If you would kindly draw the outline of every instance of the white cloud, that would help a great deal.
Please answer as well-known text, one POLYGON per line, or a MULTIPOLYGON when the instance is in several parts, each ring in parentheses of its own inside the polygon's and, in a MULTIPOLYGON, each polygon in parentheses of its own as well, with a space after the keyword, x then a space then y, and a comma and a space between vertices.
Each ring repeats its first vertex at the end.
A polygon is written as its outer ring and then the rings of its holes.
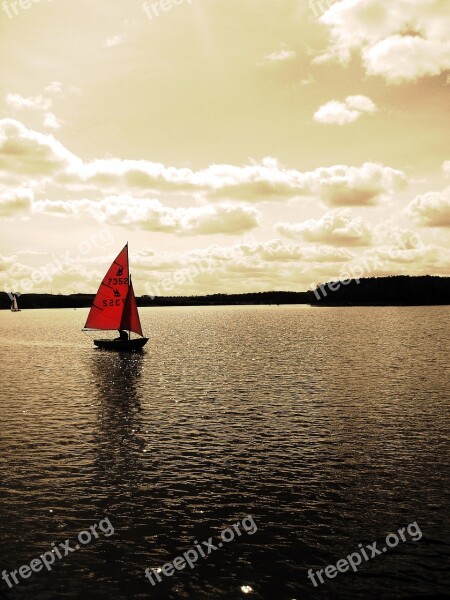
POLYGON ((314 115, 314 120, 321 123, 343 125, 356 121, 364 114, 372 114, 376 112, 377 108, 371 99, 365 96, 358 95, 356 96, 349 96, 342 102, 334 100, 330 101, 319 108, 314 115))
POLYGON ((274 52, 270 54, 265 57, 265 61, 269 63, 283 62, 292 59, 296 57, 296 51, 290 50, 283 48, 281 50, 274 52))
POLYGON ((32 110, 40 110, 45 111, 49 109, 52 105, 52 101, 43 97, 42 95, 31 97, 25 97, 19 94, 13 94, 9 93, 6 97, 6 104, 14 110, 21 110, 25 109, 32 110))
POLYGON ((61 120, 60 120, 52 113, 46 113, 44 116, 43 126, 48 128, 57 129, 61 127, 61 120))
POLYGON ((186 168, 179 168, 143 160, 124 160, 113 158, 84 162, 68 150, 52 136, 27 129, 23 124, 11 119, 0 120, 0 155, 4 163, 4 177, 15 174, 21 178, 43 179, 52 176, 52 182, 67 189, 73 188, 78 192, 85 190, 105 195, 118 190, 129 195, 155 193, 196 194, 205 201, 241 201, 249 202, 278 201, 305 196, 318 197, 329 206, 368 206, 375 205, 407 186, 405 173, 376 163, 366 163, 359 167, 340 165, 319 168, 306 172, 285 168, 272 158, 266 158, 260 163, 239 166, 226 164, 209 166, 205 169, 196 171, 186 168))
POLYGON ((428 227, 450 227, 450 186, 443 190, 436 192, 428 192, 418 196, 411 202, 407 208, 407 214, 420 225, 428 227))
POLYGON ((318 169, 314 171, 316 182, 316 189, 322 201, 331 206, 337 207, 352 206, 373 206, 390 198, 395 192, 403 190, 407 185, 406 177, 403 172, 375 163, 366 163, 360 167, 338 166, 318 169))
POLYGON ((447 3, 442 0, 343 0, 336 3, 319 19, 329 29, 330 45, 326 53, 316 59, 316 63, 335 58, 344 63, 348 62, 353 51, 359 51, 364 67, 369 75, 382 75, 390 83, 415 80, 421 77, 438 75, 450 67, 450 41, 447 36, 450 29, 450 14, 447 3))
POLYGON ((375 45, 364 48, 362 55, 367 71, 371 75, 379 75, 383 76, 392 83, 398 83, 403 81, 412 80, 426 76, 437 76, 443 71, 450 68, 450 41, 426 39, 416 36, 407 36, 395 35, 382 40, 375 45))
POLYGON ((64 94, 63 89, 63 83, 58 81, 53 81, 48 85, 44 88, 46 92, 54 94, 59 96, 64 94))
POLYGON ((0 254, 0 272, 5 272, 9 271, 14 264, 16 260, 16 256, 5 256, 0 254))
POLYGON ((372 231, 375 244, 380 247, 387 246, 404 250, 417 249, 424 246, 424 242, 418 232, 404 227, 403 227, 402 227, 384 222, 375 226, 372 231))
POLYGON ((82 161, 70 152, 59 142, 53 136, 28 129, 23 124, 16 120, 7 118, 0 121, 0 146, 1 172, 10 177, 16 176, 21 181, 26 178, 35 179, 42 179, 60 172, 75 173, 82 168, 82 161))
MULTIPOLYGON (((121 186, 125 189, 137 189, 156 192, 178 192, 183 194, 196 192, 211 200, 234 200, 250 202, 275 201, 304 196, 319 196, 326 204, 342 206, 349 205, 373 205, 406 185, 406 176, 400 171, 374 163, 366 163, 360 167, 354 167, 343 165, 316 169, 309 172, 301 172, 294 169, 286 169, 271 159, 261 163, 241 166, 229 165, 212 165, 200 171, 193 171, 189 169, 180 169, 146 161, 134 161, 114 159, 92 161, 84 166, 72 177, 72 181, 105 188, 121 186)), ((69 177, 62 177, 62 183, 68 183, 69 177)))
POLYGON ((442 166, 443 170, 446 175, 450 175, 450 161, 445 161, 442 166))
POLYGON ((366 246, 371 244, 372 238, 372 234, 370 226, 363 218, 352 216, 345 211, 336 211, 327 213, 318 220, 310 219, 300 223, 277 223, 274 228, 281 234, 287 237, 295 239, 302 239, 309 242, 328 244, 339 246, 366 246))
MULTIPOLYGON (((429 273, 450 274, 450 250, 433 245, 407 248, 392 247, 370 248, 362 255, 355 255, 347 249, 320 245, 303 247, 291 242, 286 243, 276 239, 258 243, 249 235, 243 241, 227 246, 212 245, 208 247, 184 252, 141 250, 133 258, 137 294, 166 295, 217 293, 280 290, 309 290, 313 282, 322 282, 347 278, 355 266, 355 273, 362 271, 368 276, 408 273, 420 275, 429 273)), ((45 268, 45 256, 40 267, 19 263, 16 256, 0 257, 0 286, 4 289, 30 291, 23 286, 30 285, 32 274, 38 275, 32 292, 46 292, 49 288, 67 293, 95 291, 104 272, 102 264, 107 267, 113 257, 109 256, 90 256, 80 260, 79 264, 67 263, 56 269, 45 268)))
POLYGON ((300 246, 296 244, 284 242, 278 239, 274 239, 266 242, 259 242, 251 244, 244 244, 240 245, 239 250, 244 256, 256 256, 263 260, 270 262, 288 262, 292 261, 311 262, 344 262, 350 260, 353 256, 348 250, 344 249, 334 248, 327 246, 300 246))
POLYGON ((172 233, 179 235, 196 235, 219 234, 238 235, 257 227, 259 223, 260 213, 254 208, 231 205, 204 206, 184 208, 173 208, 165 206, 158 200, 125 196, 111 196, 98 201, 85 199, 81 200, 54 201, 46 200, 34 201, 33 210, 37 213, 43 213, 64 216, 76 216, 87 214, 100 221, 129 228, 172 233))
POLYGON ((104 45, 108 48, 114 47, 120 45, 124 42, 124 38, 125 38, 124 34, 120 34, 122 35, 115 35, 107 39, 104 45))
POLYGON ((81 92, 80 88, 71 85, 67 85, 59 81, 53 81, 43 89, 48 93, 56 96, 65 97, 70 94, 70 95, 74 94, 79 95, 81 92))
MULTIPOLYGON (((43 127, 51 129, 57 129, 61 127, 62 121, 55 116, 50 110, 53 105, 53 99, 40 95, 29 97, 25 97, 19 94, 13 94, 9 93, 6 97, 6 104, 15 114, 17 111, 28 110, 42 113, 42 123, 43 127)), ((64 85, 60 82, 55 81, 44 88, 47 93, 54 96, 65 96, 64 85)), ((74 91, 77 88, 69 88, 74 91)))
MULTIPOLYGON (((343 265, 355 258, 348 250, 323 246, 302 247, 292 243, 285 243, 277 239, 259 243, 248 235, 244 240, 229 246, 212 245, 206 248, 181 252, 156 252, 150 249, 140 250, 133 259, 134 270, 139 273, 135 280, 141 282, 136 289, 137 294, 165 295, 178 294, 226 293, 232 290, 237 292, 266 291, 277 289, 308 289, 311 281, 321 279, 324 273, 338 273, 343 265)), ((0 285, 5 289, 16 289, 24 292, 32 282, 33 273, 36 281, 32 288, 32 292, 46 292, 49 288, 69 292, 87 292, 95 290, 103 273, 98 271, 99 265, 110 263, 110 256, 84 258, 75 264, 71 262, 62 264, 56 268, 47 268, 44 256, 40 267, 18 263, 15 257, 0 257, 0 285)))
POLYGON ((237 292, 253 291, 265 291, 277 289, 308 289, 313 278, 326 271, 336 272, 342 268, 342 264, 351 260, 353 256, 348 250, 323 246, 315 246, 303 247, 276 239, 265 242, 257 242, 250 236, 245 240, 231 246, 218 246, 214 245, 204 249, 190 251, 186 253, 156 253, 152 251, 142 253, 137 262, 137 267, 141 272, 141 277, 147 281, 145 292, 154 295, 163 295, 169 291, 176 294, 188 294, 228 292, 231 288, 237 292), (182 273, 194 273, 183 283, 182 273))
POLYGON ((438 275, 450 275, 450 249, 441 247, 433 244, 410 248, 399 248, 395 246, 388 246, 369 249, 362 258, 367 258, 367 265, 373 265, 373 270, 367 273, 366 276, 397 275, 399 274, 420 275, 426 275, 432 273, 438 275))
POLYGON ((30 211, 34 197, 33 191, 29 189, 21 189, 17 189, 0 193, 0 217, 11 217, 16 216, 19 214, 27 213, 30 211))

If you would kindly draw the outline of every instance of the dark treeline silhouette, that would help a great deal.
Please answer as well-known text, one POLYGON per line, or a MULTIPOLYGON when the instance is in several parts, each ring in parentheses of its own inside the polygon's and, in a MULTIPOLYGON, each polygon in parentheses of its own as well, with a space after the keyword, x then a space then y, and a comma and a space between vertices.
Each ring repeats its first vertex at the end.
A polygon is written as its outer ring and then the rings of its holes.
POLYGON ((433 276, 394 276, 390 277, 368 278, 359 280, 352 280, 346 284, 339 282, 330 282, 320 286, 314 291, 312 304, 327 306, 364 306, 383 305, 387 306, 400 305, 443 305, 450 304, 450 278, 433 276))
MULTIPOLYGON (((137 298, 138 307, 159 306, 192 306, 215 305, 233 305, 242 304, 246 305, 265 304, 309 304, 314 299, 313 292, 268 292, 241 294, 218 294, 202 296, 176 296, 158 297, 142 296, 137 298)), ((24 294, 19 297, 19 304, 21 309, 50 308, 85 308, 91 306, 94 298, 94 294, 53 295, 49 294, 24 294)), ((0 293, 0 309, 10 308, 11 303, 6 293, 0 293)))
MULTIPOLYGON (((317 306, 356 306, 423 305, 443 305, 450 304, 450 277, 424 276, 395 276, 391 277, 370 278, 346 282, 328 282, 311 291, 305 292, 292 292, 284 291, 238 294, 217 294, 202 296, 179 296, 157 297, 144 296, 137 298, 138 306, 188 306, 233 305, 310 304, 317 306)), ((50 294, 24 294, 19 297, 19 306, 23 309, 48 308, 86 308, 91 306, 95 294, 54 295, 50 294)), ((0 291, 0 309, 10 309, 11 302, 6 293, 0 291)))

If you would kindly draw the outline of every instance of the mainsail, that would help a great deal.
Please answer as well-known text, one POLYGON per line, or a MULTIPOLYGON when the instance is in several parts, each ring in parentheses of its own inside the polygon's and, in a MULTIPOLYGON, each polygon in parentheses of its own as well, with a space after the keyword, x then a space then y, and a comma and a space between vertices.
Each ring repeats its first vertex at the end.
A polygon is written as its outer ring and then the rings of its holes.
POLYGON ((128 243, 115 259, 102 281, 95 297, 85 325, 85 329, 115 330, 125 329, 143 336, 134 293, 129 272, 128 251, 128 243))

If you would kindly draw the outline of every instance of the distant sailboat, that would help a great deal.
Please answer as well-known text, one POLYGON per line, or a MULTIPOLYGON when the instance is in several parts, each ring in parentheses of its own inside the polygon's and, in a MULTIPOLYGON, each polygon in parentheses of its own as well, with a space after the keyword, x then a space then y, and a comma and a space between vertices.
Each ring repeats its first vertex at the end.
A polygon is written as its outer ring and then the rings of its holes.
POLYGON ((98 348, 114 350, 141 350, 149 339, 144 337, 137 308, 136 300, 129 271, 128 250, 127 243, 112 264, 102 281, 95 297, 84 328, 86 330, 119 330, 121 338, 113 339, 95 339, 94 343, 98 348), (140 338, 131 339, 131 332, 136 333, 140 338))
POLYGON ((8 295, 11 301, 11 312, 20 312, 21 310, 18 306, 17 298, 21 295, 17 292, 15 293, 9 292, 8 295))

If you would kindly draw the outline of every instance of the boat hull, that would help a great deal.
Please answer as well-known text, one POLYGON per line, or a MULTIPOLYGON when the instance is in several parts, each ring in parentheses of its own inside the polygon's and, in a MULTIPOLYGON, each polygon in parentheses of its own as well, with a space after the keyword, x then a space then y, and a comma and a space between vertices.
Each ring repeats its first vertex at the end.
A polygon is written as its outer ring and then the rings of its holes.
POLYGON ((100 339, 94 340, 94 344, 99 348, 104 350, 121 351, 129 352, 136 351, 141 351, 147 342, 149 338, 141 337, 143 338, 139 338, 127 340, 120 340, 100 339))

